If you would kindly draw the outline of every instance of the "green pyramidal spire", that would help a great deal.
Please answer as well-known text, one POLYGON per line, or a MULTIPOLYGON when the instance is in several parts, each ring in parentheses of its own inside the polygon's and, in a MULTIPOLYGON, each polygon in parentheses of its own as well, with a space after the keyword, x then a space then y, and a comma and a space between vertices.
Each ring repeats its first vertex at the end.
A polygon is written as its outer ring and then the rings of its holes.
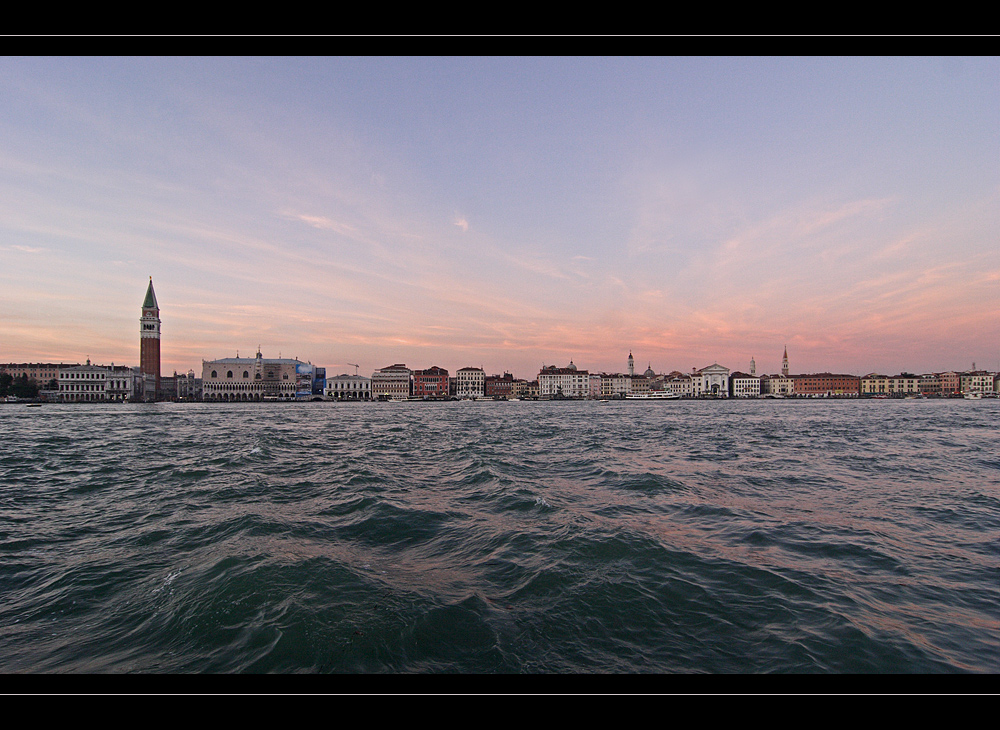
POLYGON ((144 309, 158 309, 158 306, 153 288, 151 275, 148 287, 142 307, 144 309))

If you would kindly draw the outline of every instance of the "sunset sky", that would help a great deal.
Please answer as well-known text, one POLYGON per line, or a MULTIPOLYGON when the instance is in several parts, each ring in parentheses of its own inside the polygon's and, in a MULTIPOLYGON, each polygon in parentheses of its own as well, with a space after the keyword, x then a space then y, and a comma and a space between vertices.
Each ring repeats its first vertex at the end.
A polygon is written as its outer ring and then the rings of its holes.
POLYGON ((201 360, 255 353, 305 359, 339 374, 404 363, 413 368, 478 366, 531 379, 543 364, 622 372, 630 349, 639 369, 688 371, 715 363, 745 371, 754 356, 759 374, 778 372, 786 344, 793 372, 895 373, 1000 367, 1000 59, 996 58, 29 58, 0 58, 0 362, 82 362, 138 364, 140 307, 151 275, 162 313, 162 371, 201 371, 201 360))

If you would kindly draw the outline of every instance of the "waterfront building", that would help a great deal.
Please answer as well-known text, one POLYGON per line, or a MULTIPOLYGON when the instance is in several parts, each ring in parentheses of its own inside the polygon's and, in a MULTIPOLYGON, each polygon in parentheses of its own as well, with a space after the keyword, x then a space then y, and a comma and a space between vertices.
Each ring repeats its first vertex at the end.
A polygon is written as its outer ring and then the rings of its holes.
POLYGON ((372 399, 372 380, 364 376, 343 374, 326 378, 325 382, 324 395, 335 400, 368 401, 372 399))
POLYGON ((117 366, 113 363, 107 369, 105 384, 105 400, 115 402, 135 402, 143 400, 143 377, 138 367, 124 366, 117 366))
POLYGON ((761 394, 761 379, 753 375, 738 371, 731 374, 730 379, 730 397, 739 398, 758 398, 761 394))
POLYGON ((794 393, 794 381, 786 375, 777 374, 761 376, 761 395, 772 397, 791 397, 794 393))
POLYGON ((645 375, 633 375, 629 377, 629 394, 638 395, 648 394, 651 389, 651 382, 645 375))
POLYGON ((508 372, 504 372, 503 376, 496 374, 485 377, 484 390, 485 398, 504 399, 514 397, 513 393, 515 380, 512 374, 508 372))
POLYGON ((156 396, 156 401, 176 401, 177 377, 176 372, 173 376, 161 375, 159 383, 159 390, 156 396))
POLYGON ((468 399, 483 398, 485 394, 485 373, 482 368, 472 367, 460 368, 456 373, 456 388, 455 395, 460 399, 468 399))
POLYGON ((75 402, 104 402, 107 398, 107 384, 109 369, 103 366, 92 365, 88 358, 86 364, 80 366, 61 368, 58 382, 60 402, 66 403, 75 402))
POLYGON ((202 400, 202 378, 197 377, 193 369, 186 374, 178 374, 175 370, 174 377, 176 384, 176 398, 180 401, 198 401, 202 400))
POLYGON ((693 396, 693 381, 691 375, 676 370, 664 376, 663 383, 664 389, 675 395, 685 398, 689 398, 693 396))
POLYGON ((860 378, 854 375, 825 373, 801 374, 789 376, 794 383, 793 391, 796 396, 817 397, 857 397, 860 392, 860 378))
POLYGON ((941 383, 941 396, 956 396, 960 394, 960 384, 961 386, 960 375, 955 371, 946 371, 948 372, 937 373, 941 383))
POLYGON ((526 379, 520 378, 514 380, 511 389, 511 397, 523 399, 528 397, 529 383, 526 379))
POLYGON ((152 388, 143 388, 146 400, 155 400, 160 390, 160 337, 161 323, 158 305, 150 276, 148 287, 141 309, 140 326, 140 371, 151 378, 152 388))
POLYGON ((727 398, 729 394, 729 369, 716 363, 692 372, 692 380, 693 396, 698 397, 710 397, 727 398))
POLYGON ((39 388, 44 388, 54 381, 58 385, 61 369, 80 366, 79 362, 66 364, 60 363, 6 363, 0 365, 0 372, 6 372, 14 378, 26 377, 30 381, 34 381, 39 388))
POLYGON ((589 391, 589 373, 585 370, 579 370, 571 360, 567 368, 558 368, 554 366, 543 367, 538 376, 539 397, 544 398, 586 398, 589 391))
POLYGON ((971 393, 989 393, 994 392, 994 381, 996 374, 982 370, 972 370, 960 374, 960 391, 962 394, 971 393))
POLYGON ((908 373, 901 373, 889 379, 889 390, 890 394, 898 397, 904 397, 908 395, 916 395, 920 393, 920 377, 916 375, 908 373))
POLYGON ((869 396, 880 395, 887 396, 889 393, 889 378, 887 376, 873 372, 861 377, 860 382, 860 394, 863 396, 869 396))
POLYGON ((319 399, 324 395, 326 382, 326 368, 314 366, 313 369, 312 388, 311 393, 319 399))
POLYGON ((938 375, 931 373, 920 375, 919 386, 919 390, 922 395, 927 396, 941 396, 941 381, 938 375))
POLYGON ((601 372, 600 377, 601 382, 600 393, 600 397, 605 399, 614 398, 623 398, 632 393, 632 378, 626 374, 618 373, 610 374, 601 372))
POLYGON ((412 370, 412 396, 427 399, 443 399, 449 397, 449 375, 448 371, 437 366, 424 370, 412 370))
POLYGON ((231 402, 238 401, 289 401, 312 396, 312 365, 296 359, 264 359, 259 349, 254 358, 225 358, 209 361, 203 360, 202 371, 203 400, 231 402))
POLYGON ((373 372, 371 383, 371 393, 373 399, 384 400, 405 400, 411 395, 411 380, 412 372, 403 364, 394 364, 373 372))

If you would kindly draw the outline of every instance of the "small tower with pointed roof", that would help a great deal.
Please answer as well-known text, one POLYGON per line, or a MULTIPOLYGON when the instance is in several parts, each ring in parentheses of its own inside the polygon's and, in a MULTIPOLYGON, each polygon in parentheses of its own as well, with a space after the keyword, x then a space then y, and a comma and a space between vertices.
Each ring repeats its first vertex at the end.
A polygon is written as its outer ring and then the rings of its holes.
MULTIPOLYGON (((153 376, 157 393, 160 387, 160 325, 159 310, 152 282, 152 277, 150 276, 148 287, 142 306, 140 321, 140 369, 143 374, 153 376)), ((154 400, 156 396, 146 393, 146 400, 154 400)))
POLYGON ((786 344, 784 351, 782 362, 782 375, 786 377, 789 375, 789 366, 787 350, 787 346, 786 344))
POLYGON ((634 376, 634 361, 632 353, 630 351, 628 359, 628 373, 630 377, 634 376))

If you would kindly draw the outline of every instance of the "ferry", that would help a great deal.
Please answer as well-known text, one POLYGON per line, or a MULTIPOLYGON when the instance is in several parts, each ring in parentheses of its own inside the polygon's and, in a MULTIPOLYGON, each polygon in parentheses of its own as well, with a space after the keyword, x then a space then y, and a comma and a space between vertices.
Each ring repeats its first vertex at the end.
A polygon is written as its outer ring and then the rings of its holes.
POLYGON ((625 400, 671 400, 680 399, 680 395, 667 391, 651 391, 646 393, 629 394, 625 396, 625 400))

